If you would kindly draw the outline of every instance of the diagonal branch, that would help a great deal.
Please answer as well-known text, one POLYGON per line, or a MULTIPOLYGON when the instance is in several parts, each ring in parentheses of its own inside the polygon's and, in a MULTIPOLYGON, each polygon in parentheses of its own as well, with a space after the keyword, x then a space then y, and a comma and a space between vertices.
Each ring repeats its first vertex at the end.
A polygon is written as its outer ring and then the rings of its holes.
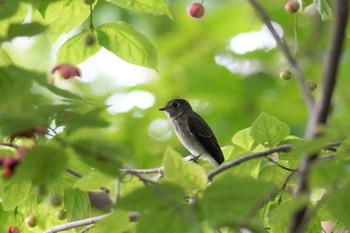
POLYGON ((300 87, 306 103, 309 115, 311 115, 313 111, 314 105, 314 100, 312 95, 309 89, 306 85, 305 82, 305 78, 300 66, 296 59, 293 56, 290 50, 284 40, 278 34, 272 24, 270 18, 262 7, 257 1, 258 0, 248 0, 252 6, 256 11, 262 20, 269 30, 276 41, 282 52, 290 64, 292 68, 297 79, 298 83, 300 87))
POLYGON ((212 180, 214 177, 215 176, 228 169, 234 166, 236 166, 242 163, 243 162, 254 159, 267 156, 277 152, 286 152, 290 151, 293 147, 292 145, 282 145, 264 151, 252 153, 243 157, 236 159, 220 166, 211 171, 207 174, 208 178, 208 180, 212 180))

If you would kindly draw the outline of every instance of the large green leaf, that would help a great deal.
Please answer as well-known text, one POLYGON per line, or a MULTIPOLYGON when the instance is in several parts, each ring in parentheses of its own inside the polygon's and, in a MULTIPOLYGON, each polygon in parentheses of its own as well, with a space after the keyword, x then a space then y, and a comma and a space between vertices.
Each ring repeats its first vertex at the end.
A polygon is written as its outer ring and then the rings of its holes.
POLYGON ((41 147, 36 147, 28 151, 21 162, 16 170, 16 177, 21 180, 25 180, 30 179, 34 184, 43 185, 48 185, 60 176, 65 170, 67 162, 67 158, 64 152, 61 148, 48 146, 39 146, 41 147))
POLYGON ((251 134, 254 139, 262 145, 266 147, 273 147, 277 145, 289 135, 290 131, 290 127, 276 118, 267 114, 267 113, 262 112, 254 122, 252 125, 251 130, 251 134))
POLYGON ((21 202, 27 198, 31 188, 31 182, 27 180, 24 180, 20 181, 15 179, 11 179, 6 181, 2 184, 1 196, 3 209, 6 211, 10 211, 16 208, 21 202))
POLYGON ((169 146, 166 150, 163 163, 164 163, 164 176, 165 180, 173 183, 183 187, 186 193, 190 193, 194 191, 200 190, 204 190, 206 188, 208 180, 204 169, 197 164, 186 161, 175 151, 171 148, 169 146))
POLYGON ((67 212, 67 217, 68 221, 72 221, 81 219, 85 217, 89 209, 90 205, 89 197, 88 196, 87 192, 81 190, 77 188, 67 188, 64 192, 64 198, 65 208, 67 212))
MULTIPOLYGON (((71 30, 80 25, 87 19, 90 14, 90 6, 86 5, 83 1, 61 0, 63 1, 55 1, 50 3, 47 7, 45 12, 45 16, 41 19, 43 23, 49 26, 49 30, 51 34, 52 41, 55 41, 61 34, 70 32, 71 30)), ((37 16, 39 20, 39 16, 37 16)))
POLYGON ((106 0, 121 7, 133 10, 147 13, 164 14, 165 14, 171 18, 172 18, 171 14, 168 8, 165 0, 106 0))
POLYGON ((213 181, 211 185, 205 190, 203 197, 198 203, 203 212, 204 218, 208 220, 212 225, 217 227, 225 225, 238 224, 253 210, 257 211, 257 204, 266 199, 273 187, 270 183, 260 180, 256 180, 249 177, 239 177, 225 176, 213 181))
POLYGON ((158 61, 157 53, 156 49, 152 43, 143 35, 135 30, 129 25, 123 22, 118 22, 116 23, 112 23, 104 24, 96 28, 96 32, 98 37, 99 44, 119 57, 128 62, 134 64, 147 67, 154 69, 157 69, 158 61))
POLYGON ((167 183, 146 186, 135 190, 131 193, 121 199, 117 204, 117 208, 119 208, 134 211, 138 211, 142 212, 136 228, 136 232, 148 233, 161 232, 168 232, 172 233, 189 232, 193 229, 197 228, 197 217, 193 209, 188 204, 184 204, 185 196, 181 188, 175 185, 167 183))
POLYGON ((67 63, 75 65, 77 65, 84 61, 88 58, 96 53, 102 48, 98 43, 96 40, 92 45, 87 45, 86 42, 87 38, 89 37, 93 38, 90 32, 86 31, 83 31, 78 34, 72 37, 63 44, 58 52, 58 63, 67 63))

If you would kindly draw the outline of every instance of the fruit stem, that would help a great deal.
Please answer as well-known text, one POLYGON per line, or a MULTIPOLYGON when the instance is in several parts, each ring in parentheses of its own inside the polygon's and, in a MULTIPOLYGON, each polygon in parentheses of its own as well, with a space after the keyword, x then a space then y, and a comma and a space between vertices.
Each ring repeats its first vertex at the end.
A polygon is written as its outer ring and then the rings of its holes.
POLYGON ((295 14, 294 29, 294 39, 295 43, 294 50, 294 56, 295 56, 297 52, 298 42, 298 14, 295 14))
POLYGON ((90 6, 90 23, 89 28, 91 32, 92 34, 94 30, 93 19, 93 14, 92 3, 90 6))

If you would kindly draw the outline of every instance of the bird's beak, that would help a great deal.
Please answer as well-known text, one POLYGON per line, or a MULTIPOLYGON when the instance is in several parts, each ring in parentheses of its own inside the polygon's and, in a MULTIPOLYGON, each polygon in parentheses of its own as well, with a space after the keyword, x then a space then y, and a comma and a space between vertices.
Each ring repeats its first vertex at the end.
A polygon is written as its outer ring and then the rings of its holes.
POLYGON ((160 111, 165 111, 166 109, 166 107, 162 107, 164 108, 159 108, 160 111))

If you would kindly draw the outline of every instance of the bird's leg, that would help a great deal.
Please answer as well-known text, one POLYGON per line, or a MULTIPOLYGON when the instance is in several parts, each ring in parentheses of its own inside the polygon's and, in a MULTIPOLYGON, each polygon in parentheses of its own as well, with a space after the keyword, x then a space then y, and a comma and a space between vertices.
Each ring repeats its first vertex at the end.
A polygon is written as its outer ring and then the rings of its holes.
POLYGON ((193 154, 193 157, 189 160, 196 163, 197 163, 197 160, 202 156, 200 155, 194 156, 193 154))

